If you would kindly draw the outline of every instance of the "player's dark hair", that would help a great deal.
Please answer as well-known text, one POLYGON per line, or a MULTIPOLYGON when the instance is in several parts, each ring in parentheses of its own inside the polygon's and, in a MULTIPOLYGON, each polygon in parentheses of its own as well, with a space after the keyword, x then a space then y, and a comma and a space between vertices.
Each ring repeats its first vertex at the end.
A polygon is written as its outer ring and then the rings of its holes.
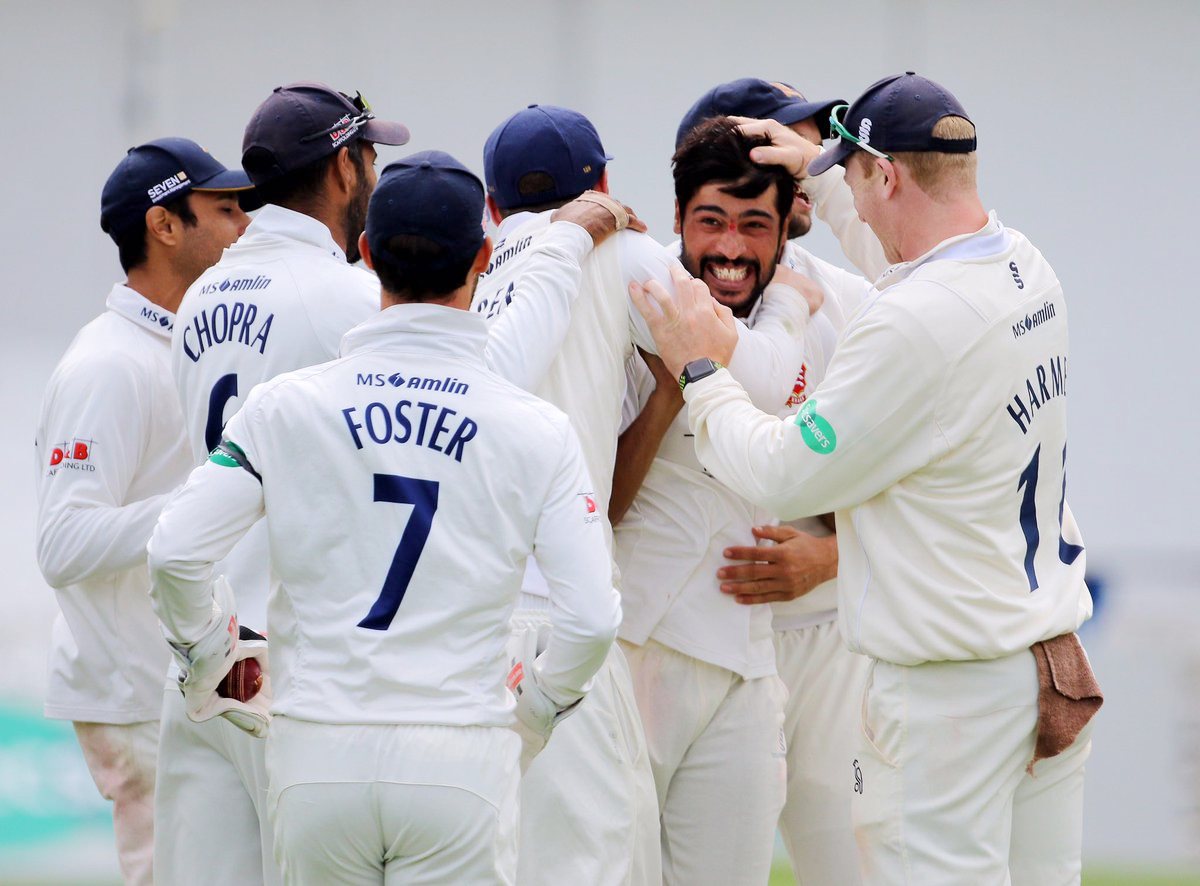
POLYGON ((764 166, 750 161, 750 149, 771 144, 767 137, 750 137, 742 134, 728 117, 716 117, 705 121, 690 132, 672 157, 675 192, 681 215, 700 188, 714 182, 724 183, 719 190, 734 197, 745 199, 761 196, 772 183, 776 184, 775 207, 781 220, 786 220, 790 214, 795 192, 794 180, 786 167, 775 165, 764 166))
MULTIPOLYGON (((556 189, 556 182, 550 174, 539 171, 525 173, 518 179, 517 190, 521 197, 542 193, 556 189)), ((583 191, 558 199, 536 204, 525 204, 515 207, 500 207, 499 211, 502 218, 521 212, 532 212, 536 213, 559 208, 577 198, 583 191)), ((602 164, 597 170, 595 178, 589 187, 594 186, 603 175, 606 167, 602 164)))
MULTIPOLYGON (((146 238, 147 230, 143 216, 138 223, 114 236, 118 249, 118 256, 123 272, 128 273, 146 262, 148 254, 146 238)), ((179 217, 185 227, 195 227, 199 221, 190 206, 190 194, 186 193, 159 204, 164 209, 179 217)))
MULTIPOLYGON (((309 209, 320 196, 328 170, 336 161, 340 151, 335 151, 325 157, 264 184, 257 185, 255 191, 257 198, 265 204, 273 204, 298 211, 309 209)), ((365 175, 365 162, 363 156, 361 139, 355 139, 345 146, 360 175, 365 175)), ((253 167, 256 161, 254 152, 266 149, 251 148, 243 159, 243 165, 253 167)))
POLYGON ((406 234, 392 236, 384 245, 388 253, 371 252, 372 265, 380 280, 383 290, 391 297, 402 302, 419 302, 441 300, 463 285, 474 261, 474 255, 464 260, 446 262, 443 258, 445 251, 441 245, 423 236, 406 234))

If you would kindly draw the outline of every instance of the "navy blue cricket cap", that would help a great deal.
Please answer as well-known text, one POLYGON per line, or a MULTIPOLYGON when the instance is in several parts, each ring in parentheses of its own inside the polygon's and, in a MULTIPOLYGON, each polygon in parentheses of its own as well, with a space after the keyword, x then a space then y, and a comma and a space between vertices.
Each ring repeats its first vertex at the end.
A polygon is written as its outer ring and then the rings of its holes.
POLYGON ((275 88, 269 97, 258 106, 247 125, 243 140, 242 166, 255 184, 263 184, 316 162, 355 139, 390 145, 405 145, 411 137, 408 128, 401 123, 378 120, 360 92, 352 98, 323 83, 313 82, 298 82, 275 88))
POLYGON ((502 209, 514 209, 574 198, 597 183, 611 157, 606 154, 595 127, 584 115, 563 107, 533 104, 508 118, 489 135, 484 148, 484 169, 488 193, 502 209), (520 178, 531 173, 541 173, 548 177, 547 186, 539 190, 522 192, 519 187, 520 178))
POLYGON ((243 171, 228 169, 196 142, 181 137, 169 137, 156 140, 131 148, 109 176, 102 190, 100 224, 103 231, 114 237, 144 220, 146 212, 152 207, 191 192, 248 192, 254 187, 243 171))
POLYGON ((677 131, 675 145, 677 150, 689 132, 706 120, 721 116, 740 116, 758 119, 773 119, 784 125, 790 125, 812 117, 824 140, 829 137, 829 110, 844 100, 810 101, 800 92, 788 84, 781 82, 771 82, 756 78, 743 78, 713 87, 697 100, 684 116, 677 131))
MULTIPOLYGON (((846 110, 840 123, 861 141, 883 152, 924 152, 969 153, 976 149, 976 139, 946 139, 933 137, 933 130, 938 121, 947 116, 958 116, 970 120, 965 110, 956 98, 942 86, 911 71, 882 79, 871 86, 846 110)), ((834 146, 808 164, 808 175, 818 175, 835 165, 843 163, 858 147, 847 138, 839 138, 834 146)))
POLYGON ((415 235, 428 239, 442 248, 442 255, 434 259, 422 259, 422 267, 434 270, 469 260, 477 254, 485 238, 483 227, 484 191, 482 182, 455 158, 442 151, 423 151, 394 162, 383 169, 369 203, 365 231, 372 256, 384 258, 400 269, 406 265, 387 250, 387 242, 396 235, 415 235))

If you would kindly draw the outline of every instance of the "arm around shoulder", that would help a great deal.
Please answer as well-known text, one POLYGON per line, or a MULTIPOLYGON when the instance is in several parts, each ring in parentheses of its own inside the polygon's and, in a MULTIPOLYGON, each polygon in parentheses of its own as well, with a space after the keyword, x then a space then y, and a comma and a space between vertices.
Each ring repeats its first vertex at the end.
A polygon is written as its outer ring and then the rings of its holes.
POLYGON ((579 293, 582 272, 581 263, 592 250, 591 234, 571 221, 552 222, 522 257, 521 273, 511 287, 509 305, 490 322, 484 358, 490 369, 524 390, 533 391, 538 387, 550 365, 558 354, 570 323, 571 309, 579 293))

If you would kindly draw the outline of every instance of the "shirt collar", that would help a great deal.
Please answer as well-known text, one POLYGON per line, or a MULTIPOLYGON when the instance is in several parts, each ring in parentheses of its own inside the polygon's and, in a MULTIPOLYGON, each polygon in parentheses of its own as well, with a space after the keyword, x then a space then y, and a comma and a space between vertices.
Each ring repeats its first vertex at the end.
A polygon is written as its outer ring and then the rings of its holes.
POLYGON ((552 211, 537 213, 521 210, 503 218, 497 228, 497 240, 503 239, 508 236, 516 229, 541 216, 546 216, 546 224, 549 224, 549 218, 552 211))
POLYGON ((123 283, 116 283, 105 301, 107 308, 152 333, 170 341, 175 320, 175 314, 150 301, 140 294, 123 283))
POLYGON ((368 351, 392 349, 465 359, 477 363, 483 363, 487 332, 485 320, 477 313, 444 306, 419 303, 392 305, 347 332, 341 340, 340 356, 368 351))
POLYGON ((893 265, 886 270, 875 285, 878 290, 906 279, 918 268, 930 262, 942 260, 969 261, 989 258, 1002 253, 1011 247, 1012 239, 992 210, 988 215, 988 220, 979 230, 955 236, 942 241, 921 256, 911 261, 893 265))
POLYGON ((252 245, 254 240, 261 238, 285 238, 317 247, 344 262, 346 258, 345 252, 334 240, 327 225, 310 216, 273 204, 267 204, 258 211, 238 243, 252 245))

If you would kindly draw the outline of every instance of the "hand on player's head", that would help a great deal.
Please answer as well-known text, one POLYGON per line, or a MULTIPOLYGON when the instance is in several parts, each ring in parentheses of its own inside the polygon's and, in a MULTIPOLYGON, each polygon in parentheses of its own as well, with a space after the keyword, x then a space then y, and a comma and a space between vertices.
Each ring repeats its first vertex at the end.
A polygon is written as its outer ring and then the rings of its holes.
POLYGON ((693 277, 678 262, 670 268, 675 291, 673 295, 655 279, 642 284, 630 283, 630 293, 635 305, 644 318, 653 337, 659 354, 672 376, 677 378, 688 362, 706 357, 727 365, 737 342, 736 322, 731 310, 715 301, 704 282, 693 277))
POLYGON ((778 283, 786 285, 799 292, 808 305, 810 316, 818 311, 823 304, 825 297, 824 292, 816 282, 786 265, 780 264, 776 268, 771 280, 772 284, 778 283))
POLYGON ((773 120, 763 120, 734 116, 729 118, 737 123, 739 131, 748 136, 766 136, 773 144, 753 148, 750 153, 751 160, 761 165, 782 165, 797 179, 805 177, 808 163, 821 152, 820 146, 809 141, 788 127, 773 120))

